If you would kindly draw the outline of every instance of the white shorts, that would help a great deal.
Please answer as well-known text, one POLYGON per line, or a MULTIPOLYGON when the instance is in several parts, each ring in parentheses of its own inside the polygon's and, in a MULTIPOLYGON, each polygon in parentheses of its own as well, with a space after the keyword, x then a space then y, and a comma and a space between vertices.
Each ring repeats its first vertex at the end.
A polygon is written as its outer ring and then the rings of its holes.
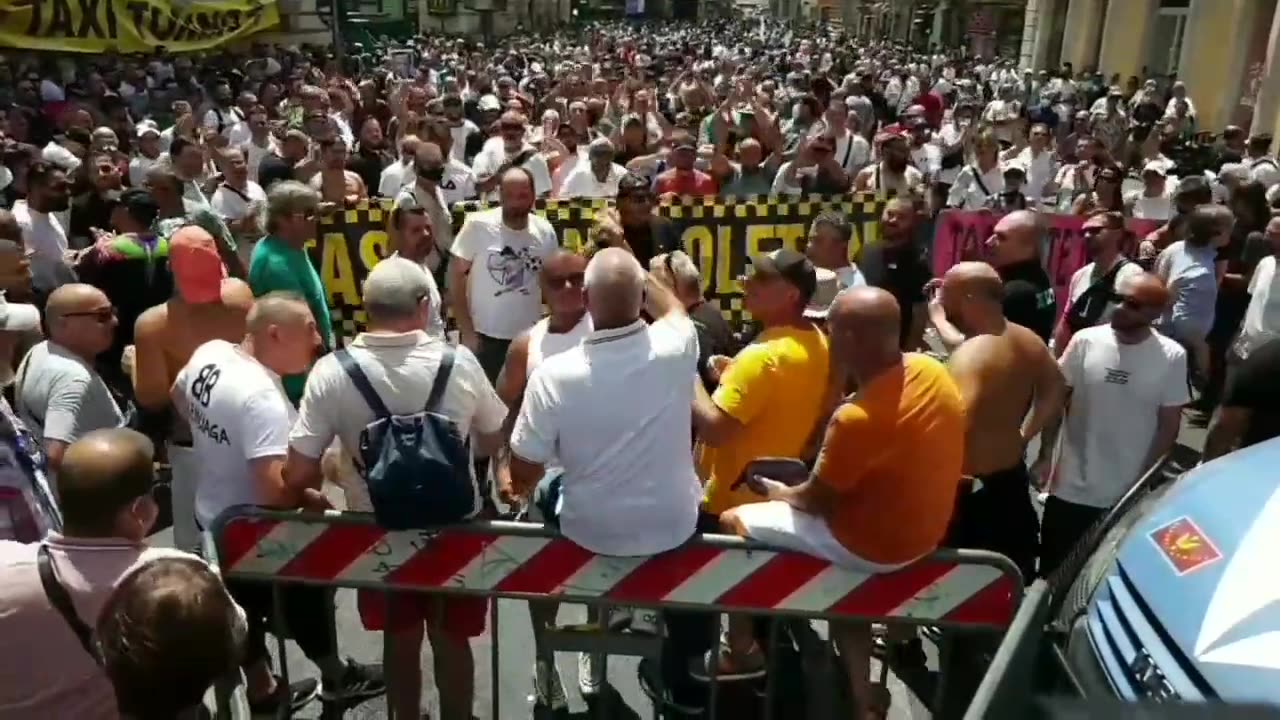
POLYGON ((800 511, 788 503, 780 501, 745 504, 736 509, 737 514, 751 539, 770 545, 800 552, 823 559, 849 570, 870 574, 893 572, 911 563, 888 565, 865 560, 852 553, 834 537, 826 523, 821 517, 800 511))

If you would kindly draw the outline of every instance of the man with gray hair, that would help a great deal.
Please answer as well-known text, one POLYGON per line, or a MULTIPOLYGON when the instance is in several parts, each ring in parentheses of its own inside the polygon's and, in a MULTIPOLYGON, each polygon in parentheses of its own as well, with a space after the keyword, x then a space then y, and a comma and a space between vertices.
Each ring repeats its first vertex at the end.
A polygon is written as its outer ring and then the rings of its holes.
MULTIPOLYGON (((559 527, 568 539, 598 554, 641 557, 677 547, 694 533, 701 491, 693 465, 690 427, 697 356, 696 332, 679 299, 641 266, 626 245, 600 250, 587 266, 584 279, 587 307, 594 329, 580 344, 543 360, 530 377, 510 441, 510 478, 515 495, 533 495, 531 517, 559 527), (644 305, 654 323, 646 324, 640 315, 644 305), (558 473, 543 472, 553 461, 563 470, 558 473)), ((602 667, 588 655, 585 670, 580 668, 580 687, 588 693, 599 688, 602 667)), ((543 629, 535 622, 535 637, 543 629)))
MULTIPOLYGON (((290 435, 285 476, 296 490, 321 486, 321 458, 336 437, 348 457, 360 457, 361 434, 377 415, 370 405, 382 404, 391 415, 409 415, 423 411, 441 368, 452 362, 438 410, 456 423, 463 438, 472 433, 476 454, 489 454, 498 448, 507 408, 490 384, 477 358, 464 346, 453 347, 424 331, 431 314, 432 280, 420 264, 401 257, 389 257, 373 268, 363 286, 363 305, 369 317, 369 328, 342 351, 320 359, 309 374, 297 421, 290 435), (378 398, 367 398, 344 364, 354 362, 378 398)), ((383 593, 361 594, 357 604, 366 630, 385 632, 384 666, 388 672, 388 704, 396 717, 417 717, 422 685, 419 663, 424 625, 432 644, 436 686, 440 689, 442 718, 470 718, 475 666, 468 640, 484 632, 486 605, 484 600, 428 598, 416 595, 391 597, 394 620, 389 625, 383 593)), ((349 510, 371 513, 373 506, 363 479, 345 468, 336 475, 345 492, 349 510)))
POLYGON ((601 137, 592 141, 588 148, 588 162, 579 164, 570 171, 564 180, 558 196, 563 199, 584 198, 615 198, 618 190, 618 183, 627 172, 624 167, 614 162, 615 150, 612 142, 607 138, 601 137))
MULTIPOLYGON (((247 276, 253 294, 258 297, 277 291, 295 292, 304 298, 314 317, 321 342, 326 349, 333 348, 333 326, 323 286, 317 270, 309 260, 303 247, 306 242, 316 237, 316 224, 321 198, 317 191, 298 181, 281 181, 272 187, 267 196, 266 236, 255 246, 247 276)), ((305 373, 283 378, 285 390, 293 402, 300 400, 305 382, 305 373)))

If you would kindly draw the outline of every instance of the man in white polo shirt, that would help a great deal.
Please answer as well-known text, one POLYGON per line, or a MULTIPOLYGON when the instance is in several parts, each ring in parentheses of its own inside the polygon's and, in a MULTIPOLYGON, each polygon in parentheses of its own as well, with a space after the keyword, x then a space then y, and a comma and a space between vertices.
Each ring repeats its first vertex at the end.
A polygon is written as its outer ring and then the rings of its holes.
MULTIPOLYGON (((418 262, 394 255, 376 264, 364 283, 362 301, 369 318, 369 330, 358 335, 346 350, 388 412, 401 416, 423 411, 449 347, 442 337, 422 330, 436 313, 433 280, 418 262)), ((384 631, 384 665, 388 670, 388 706, 394 709, 393 717, 417 717, 422 687, 419 657, 425 627, 432 646, 436 686, 440 691, 442 718, 470 718, 474 681, 474 661, 468 639, 484 633, 487 602, 474 598, 433 598, 421 595, 392 595, 360 592, 358 610, 367 631, 384 631), (394 610, 387 616, 388 600, 394 610)), ((348 457, 360 457, 361 434, 376 415, 335 353, 318 360, 309 375, 298 417, 290 436, 285 476, 297 490, 321 485, 321 457, 336 437, 348 457)), ((463 437, 473 432, 475 453, 488 454, 501 445, 501 430, 507 411, 471 351, 456 347, 438 411, 454 422, 463 437)), ((357 473, 338 472, 351 511, 373 512, 366 484, 357 473)))
MULTIPOLYGON (((702 490, 693 467, 691 421, 698 348, 695 328, 673 291, 654 280, 627 249, 616 247, 600 250, 587 266, 584 279, 588 310, 594 330, 579 345, 544 359, 530 377, 510 441, 510 477, 515 494, 532 494, 536 517, 559 526, 566 538, 598 554, 642 557, 674 548, 687 540, 695 530, 702 490), (555 460, 564 472, 544 478, 544 468, 555 460), (645 304, 654 322, 646 325, 640 314, 645 304)), ((580 688, 588 693, 600 687, 600 664, 586 654, 580 661, 580 688)), ((554 606, 532 606, 536 641, 554 614, 554 606)))

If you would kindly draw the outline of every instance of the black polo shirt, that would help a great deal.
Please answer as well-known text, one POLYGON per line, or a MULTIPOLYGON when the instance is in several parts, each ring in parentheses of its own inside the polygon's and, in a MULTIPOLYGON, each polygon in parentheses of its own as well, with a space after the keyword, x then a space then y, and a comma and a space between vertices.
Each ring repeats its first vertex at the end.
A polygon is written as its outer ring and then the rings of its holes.
POLYGON ((916 306, 926 302, 924 287, 932 278, 932 272, 919 250, 912 244, 897 246, 889 246, 882 243, 876 243, 865 246, 858 261, 858 266, 868 285, 884 289, 894 296, 900 306, 901 314, 900 345, 905 345, 912 323, 916 306))
POLYGON ((997 269, 1004 284, 1003 314, 1007 321, 1027 327, 1047 342, 1051 336, 1056 318, 1056 298, 1051 280, 1038 260, 1033 259, 997 269))

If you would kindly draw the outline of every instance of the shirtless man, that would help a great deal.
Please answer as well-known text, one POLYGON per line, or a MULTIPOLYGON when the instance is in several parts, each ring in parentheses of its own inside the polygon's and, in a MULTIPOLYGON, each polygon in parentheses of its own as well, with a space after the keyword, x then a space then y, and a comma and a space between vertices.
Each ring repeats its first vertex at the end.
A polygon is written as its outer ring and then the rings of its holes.
POLYGON ((919 193, 924 185, 924 177, 921 172, 910 164, 910 149, 906 135, 887 131, 875 137, 880 150, 881 160, 859 171, 853 182, 853 192, 879 192, 889 197, 919 193))
POLYGON ((346 169, 348 151, 343 141, 339 138, 331 138, 318 141, 321 164, 320 172, 310 179, 310 185, 321 193, 322 201, 334 203, 340 206, 351 206, 368 197, 367 189, 358 174, 346 169))
POLYGON ((1064 401, 1065 382, 1057 364, 1044 342, 1028 328, 1005 320, 1002 308, 1004 287, 995 269, 982 262, 963 262, 951 268, 943 277, 940 289, 932 301, 966 338, 950 355, 949 368, 965 399, 968 424, 964 472, 971 485, 961 490, 948 545, 996 551, 1012 559, 1029 582, 1034 576, 1039 524, 1029 494, 1031 480, 1024 461, 1026 445, 1038 435, 1064 401))
MULTIPOLYGON (((497 392, 509 409, 503 428, 504 442, 509 439, 521 406, 528 379, 539 364, 547 358, 576 346, 591 333, 592 324, 586 308, 583 286, 587 261, 585 257, 562 249, 556 251, 544 261, 540 274, 542 292, 550 314, 516 337, 509 346, 505 362, 496 381, 497 392)), ((555 710, 564 700, 563 685, 548 651, 538 653, 539 660, 535 665, 535 692, 537 704, 555 710)), ((494 473, 500 499, 511 506, 518 502, 519 495, 513 489, 509 464, 509 449, 505 442, 495 461, 494 473)), ((530 604, 533 622, 548 628, 554 623, 559 604, 530 604)), ((535 632, 535 648, 542 634, 535 632)))
MULTIPOLYGON (((222 339, 237 343, 244 338, 246 317, 253 304, 253 293, 244 281, 227 277, 214 238, 198 226, 187 226, 177 231, 169 240, 170 264, 177 293, 165 303, 149 308, 138 317, 135 326, 135 358, 134 387, 138 404, 147 411, 164 412, 170 408, 170 389, 176 377, 199 346, 213 339, 222 339)), ((172 492, 175 544, 182 550, 197 550, 200 544, 194 514, 196 472, 192 465, 191 435, 188 423, 176 419, 169 434, 168 456, 172 469, 172 492)))

